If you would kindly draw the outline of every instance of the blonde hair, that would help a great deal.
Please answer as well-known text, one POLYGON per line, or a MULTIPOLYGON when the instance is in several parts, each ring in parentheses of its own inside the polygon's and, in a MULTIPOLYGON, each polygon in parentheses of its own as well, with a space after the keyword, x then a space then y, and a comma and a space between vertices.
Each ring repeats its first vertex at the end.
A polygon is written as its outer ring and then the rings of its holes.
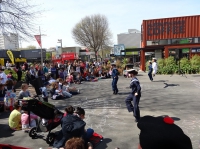
POLYGON ((28 84, 22 84, 21 89, 24 89, 27 85, 28 84))

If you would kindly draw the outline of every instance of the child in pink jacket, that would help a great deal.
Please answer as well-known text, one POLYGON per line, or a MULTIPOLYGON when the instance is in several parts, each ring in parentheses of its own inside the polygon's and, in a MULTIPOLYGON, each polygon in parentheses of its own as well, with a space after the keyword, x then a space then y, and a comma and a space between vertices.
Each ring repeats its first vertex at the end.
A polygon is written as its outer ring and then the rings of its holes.
POLYGON ((28 110, 27 109, 23 107, 23 111, 25 112, 21 115, 21 117, 22 131, 24 128, 24 130, 29 128, 36 127, 36 121, 38 118, 39 117, 33 114, 30 114, 30 126, 29 123, 29 119, 28 110))

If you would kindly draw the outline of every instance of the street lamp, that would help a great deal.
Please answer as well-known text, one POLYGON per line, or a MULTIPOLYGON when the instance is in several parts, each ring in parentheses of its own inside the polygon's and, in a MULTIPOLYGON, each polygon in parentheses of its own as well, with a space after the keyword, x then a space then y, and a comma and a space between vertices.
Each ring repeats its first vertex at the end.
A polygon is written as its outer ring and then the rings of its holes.
POLYGON ((61 54, 62 52, 62 39, 58 39, 58 42, 56 42, 61 44, 61 54))

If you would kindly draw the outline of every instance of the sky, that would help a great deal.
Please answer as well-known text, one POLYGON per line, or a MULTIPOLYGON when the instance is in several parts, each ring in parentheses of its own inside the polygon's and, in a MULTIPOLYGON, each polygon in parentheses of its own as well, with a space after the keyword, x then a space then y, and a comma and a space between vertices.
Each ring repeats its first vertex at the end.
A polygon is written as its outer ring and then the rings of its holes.
MULTIPOLYGON (((117 34, 128 32, 128 29, 136 29, 141 30, 142 19, 143 20, 183 16, 196 15, 200 15, 200 0, 31 0, 30 4, 34 4, 38 5, 36 9, 45 10, 34 22, 38 25, 38 35, 39 33, 39 27, 40 25, 42 35, 43 33, 46 36, 42 36, 42 47, 45 48, 60 46, 60 43, 57 43, 58 39, 62 39, 63 47, 77 46, 81 46, 76 43, 72 37, 72 29, 80 20, 86 16, 97 14, 101 14, 106 16, 108 20, 109 24, 109 28, 111 31, 113 36, 112 40, 114 44, 117 44, 117 34)), ((39 47, 36 41, 33 40, 28 42, 21 41, 20 47, 24 48, 30 45, 35 45, 33 46, 39 47)))

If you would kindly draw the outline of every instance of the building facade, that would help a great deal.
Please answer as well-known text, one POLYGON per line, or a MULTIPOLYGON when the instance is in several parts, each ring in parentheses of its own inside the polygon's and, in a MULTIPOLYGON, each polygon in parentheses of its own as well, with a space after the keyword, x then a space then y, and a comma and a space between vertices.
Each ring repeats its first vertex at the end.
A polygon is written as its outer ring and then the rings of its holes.
POLYGON ((159 19, 147 20, 143 20, 143 22, 141 28, 142 35, 141 36, 142 41, 141 42, 140 57, 141 69, 145 71, 145 64, 146 62, 145 57, 145 53, 150 52, 154 52, 155 55, 154 55, 157 59, 162 58, 168 58, 169 56, 173 56, 177 54, 177 51, 180 51, 182 54, 182 56, 190 58, 192 55, 196 54, 200 55, 200 15, 195 15, 197 16, 189 16, 179 17, 167 18, 159 19))
POLYGON ((18 34, 10 33, 8 34, 0 34, 0 49, 3 49, 16 50, 20 47, 19 46, 18 34))
POLYGON ((129 28, 128 33, 121 33, 117 35, 118 44, 124 44, 125 46, 125 48, 140 48, 141 44, 141 32, 138 30, 134 29, 130 29, 129 28))

